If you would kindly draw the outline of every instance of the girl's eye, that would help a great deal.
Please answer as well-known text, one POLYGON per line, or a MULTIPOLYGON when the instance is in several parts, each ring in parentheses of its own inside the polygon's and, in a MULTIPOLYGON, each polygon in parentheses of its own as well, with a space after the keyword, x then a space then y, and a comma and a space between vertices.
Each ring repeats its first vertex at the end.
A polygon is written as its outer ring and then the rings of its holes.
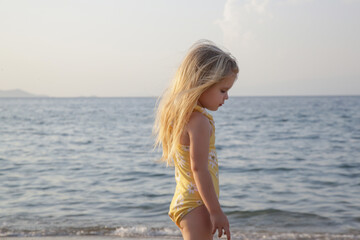
POLYGON ((226 91, 225 90, 221 90, 221 93, 226 93, 226 91))

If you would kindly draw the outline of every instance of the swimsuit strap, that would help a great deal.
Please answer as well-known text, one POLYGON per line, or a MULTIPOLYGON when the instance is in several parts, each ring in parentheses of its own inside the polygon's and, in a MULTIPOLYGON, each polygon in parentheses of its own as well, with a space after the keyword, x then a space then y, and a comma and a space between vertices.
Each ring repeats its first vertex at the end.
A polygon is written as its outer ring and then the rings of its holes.
POLYGON ((214 121, 212 115, 208 113, 205 109, 205 108, 202 107, 198 105, 196 105, 194 109, 195 110, 205 115, 209 120, 212 125, 214 125, 214 121))

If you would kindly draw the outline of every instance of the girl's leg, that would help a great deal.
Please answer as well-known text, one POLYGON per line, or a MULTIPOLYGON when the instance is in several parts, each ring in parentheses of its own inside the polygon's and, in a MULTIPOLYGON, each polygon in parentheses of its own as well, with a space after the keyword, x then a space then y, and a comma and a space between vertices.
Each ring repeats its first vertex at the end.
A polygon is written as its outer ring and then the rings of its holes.
POLYGON ((181 230, 184 240, 212 240, 213 238, 211 231, 212 229, 209 213, 204 205, 197 207, 186 215, 180 222, 181 230))

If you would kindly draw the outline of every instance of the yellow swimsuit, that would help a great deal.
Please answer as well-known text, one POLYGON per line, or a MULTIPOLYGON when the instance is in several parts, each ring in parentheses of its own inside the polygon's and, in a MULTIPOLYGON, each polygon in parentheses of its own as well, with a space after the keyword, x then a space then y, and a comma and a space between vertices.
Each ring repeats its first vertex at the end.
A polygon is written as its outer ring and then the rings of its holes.
MULTIPOLYGON (((178 148, 178 154, 174 161, 175 167, 175 179, 177 184, 174 195, 172 201, 170 205, 169 214, 170 218, 175 222, 178 227, 180 227, 180 222, 185 215, 195 208, 204 204, 201 198, 194 180, 193 175, 191 170, 189 146, 179 145, 178 148)), ((219 197, 218 163, 216 151, 215 146, 215 128, 213 119, 211 115, 203 108, 196 106, 194 110, 199 112, 205 115, 209 120, 212 127, 212 131, 210 139, 208 162, 208 169, 211 176, 217 197, 219 197)))

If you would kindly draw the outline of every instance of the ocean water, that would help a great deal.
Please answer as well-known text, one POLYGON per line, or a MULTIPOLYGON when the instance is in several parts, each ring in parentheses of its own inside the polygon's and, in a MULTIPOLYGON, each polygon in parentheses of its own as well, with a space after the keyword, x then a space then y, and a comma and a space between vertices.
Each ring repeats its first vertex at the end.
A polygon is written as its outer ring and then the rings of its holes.
MULTIPOLYGON (((155 98, 48 98, 26 99, 17 98, 13 99, 0 99, 0 237, 25 236, 56 236, 91 235, 142 238, 180 238, 180 232, 168 217, 167 212, 175 187, 174 170, 157 161, 161 152, 152 150, 153 140, 151 133, 154 117, 155 98)), ((230 221, 233 239, 360 239, 360 96, 323 96, 319 97, 232 97, 218 112, 210 112, 214 116, 216 127, 216 140, 220 169, 220 202, 230 221)))

